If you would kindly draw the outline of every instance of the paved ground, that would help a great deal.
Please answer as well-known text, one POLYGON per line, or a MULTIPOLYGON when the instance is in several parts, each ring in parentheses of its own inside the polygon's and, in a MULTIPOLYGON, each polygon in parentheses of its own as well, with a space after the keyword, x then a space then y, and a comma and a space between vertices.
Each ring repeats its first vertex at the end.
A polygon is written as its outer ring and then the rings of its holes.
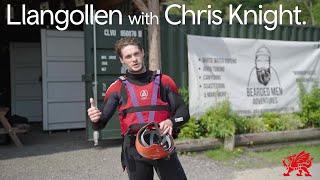
MULTIPOLYGON (((16 148, 13 144, 0 146, 0 180, 23 179, 23 180, 52 179, 114 179, 121 180, 127 179, 126 173, 122 171, 120 164, 120 141, 107 141, 101 142, 103 145, 97 148, 93 148, 92 143, 86 141, 85 130, 79 130, 68 132, 64 131, 56 132, 50 134, 34 130, 21 137, 25 147, 21 148, 16 148)), ((188 179, 195 180, 233 179, 320 179, 320 164, 314 164, 311 170, 313 178, 302 178, 292 176, 288 178, 281 175, 285 170, 282 166, 272 168, 240 170, 224 166, 202 155, 193 155, 191 156, 181 155, 180 160, 186 172, 188 179)))

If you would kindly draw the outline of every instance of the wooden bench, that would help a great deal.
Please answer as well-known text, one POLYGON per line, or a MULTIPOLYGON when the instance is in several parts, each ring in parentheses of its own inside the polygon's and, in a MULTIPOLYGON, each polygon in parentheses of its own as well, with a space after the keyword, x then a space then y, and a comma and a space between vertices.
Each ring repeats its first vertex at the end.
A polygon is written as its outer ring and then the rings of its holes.
POLYGON ((29 128, 29 125, 25 124, 20 124, 15 127, 12 127, 9 122, 7 118, 5 116, 9 110, 9 108, 4 107, 0 107, 0 120, 3 126, 3 128, 0 128, 0 134, 9 134, 9 135, 17 147, 23 147, 23 145, 17 135, 17 133, 24 133, 28 132, 29 128))

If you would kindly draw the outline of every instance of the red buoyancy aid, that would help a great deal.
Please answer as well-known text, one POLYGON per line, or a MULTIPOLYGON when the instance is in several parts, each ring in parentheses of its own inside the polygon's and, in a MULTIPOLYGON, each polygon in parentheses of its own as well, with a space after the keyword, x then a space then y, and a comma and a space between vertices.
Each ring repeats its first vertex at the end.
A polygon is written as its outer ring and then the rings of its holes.
POLYGON ((137 85, 129 82, 126 78, 122 76, 119 78, 122 82, 126 90, 127 96, 127 100, 125 104, 120 105, 118 109, 121 129, 121 134, 125 135, 127 131, 129 126, 135 124, 141 124, 150 122, 154 122, 158 123, 167 119, 170 117, 170 111, 168 103, 161 100, 160 93, 160 80, 161 76, 160 71, 156 71, 158 72, 153 76, 153 80, 149 83, 145 85, 137 85))

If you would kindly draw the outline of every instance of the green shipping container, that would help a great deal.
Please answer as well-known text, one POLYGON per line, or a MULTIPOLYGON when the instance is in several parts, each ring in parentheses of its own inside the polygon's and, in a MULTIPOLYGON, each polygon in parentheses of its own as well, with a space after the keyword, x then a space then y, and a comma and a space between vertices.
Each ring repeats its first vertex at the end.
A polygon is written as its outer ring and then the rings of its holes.
MULTIPOLYGON (((114 50, 114 45, 119 38, 126 37, 134 37, 138 38, 145 48, 145 31, 143 26, 135 25, 131 25, 127 18, 124 16, 122 26, 117 22, 112 23, 115 25, 95 25, 95 36, 94 33, 94 26, 87 25, 84 27, 85 39, 85 70, 86 74, 83 78, 86 83, 86 108, 88 109, 90 105, 89 102, 89 98, 94 97, 97 99, 98 107, 102 107, 105 94, 105 92, 112 82, 114 82, 123 72, 121 63, 114 50), (95 87, 95 73, 96 75, 97 87, 95 87), (96 57, 96 63, 94 62, 96 57)), ((116 139, 121 138, 119 121, 117 112, 116 112, 103 130, 101 130, 99 139, 116 139)), ((93 132, 92 125, 87 117, 87 136, 88 140, 93 140, 93 132)))

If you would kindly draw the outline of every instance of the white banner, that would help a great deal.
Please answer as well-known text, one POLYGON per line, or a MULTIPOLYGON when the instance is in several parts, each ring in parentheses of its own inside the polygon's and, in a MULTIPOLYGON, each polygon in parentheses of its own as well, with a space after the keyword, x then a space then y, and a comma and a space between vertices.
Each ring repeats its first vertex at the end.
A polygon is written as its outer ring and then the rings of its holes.
POLYGON ((299 98, 297 80, 300 79, 308 90, 315 82, 319 82, 320 70, 320 42, 308 42, 286 41, 266 40, 231 38, 220 38, 188 35, 188 58, 189 80, 189 106, 190 114, 194 116, 198 116, 202 114, 209 108, 215 106, 216 103, 226 99, 231 102, 232 109, 242 115, 247 115, 260 114, 267 111, 278 112, 282 113, 287 112, 295 112, 299 111, 299 98))

